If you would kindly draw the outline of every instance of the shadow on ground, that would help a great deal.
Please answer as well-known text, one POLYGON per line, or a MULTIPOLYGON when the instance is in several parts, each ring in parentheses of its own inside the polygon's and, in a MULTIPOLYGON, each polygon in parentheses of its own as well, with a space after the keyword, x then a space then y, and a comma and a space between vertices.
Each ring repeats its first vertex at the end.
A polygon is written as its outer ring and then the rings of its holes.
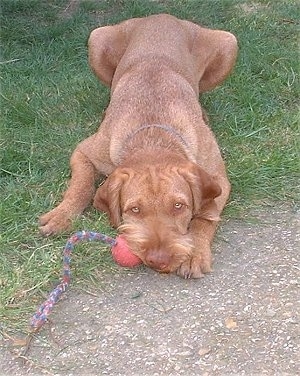
POLYGON ((287 209, 274 210, 250 214, 255 221, 230 221, 222 225, 216 240, 214 272, 200 280, 183 280, 175 276, 160 275, 148 269, 141 268, 131 272, 123 272, 116 276, 108 275, 104 277, 104 289, 92 295, 78 291, 72 285, 52 314, 53 325, 40 332, 35 339, 25 359, 18 358, 19 349, 11 348, 9 342, 4 342, 0 357, 0 367, 2 375, 168 375, 297 375, 299 370, 298 356, 299 332, 299 214, 287 209))

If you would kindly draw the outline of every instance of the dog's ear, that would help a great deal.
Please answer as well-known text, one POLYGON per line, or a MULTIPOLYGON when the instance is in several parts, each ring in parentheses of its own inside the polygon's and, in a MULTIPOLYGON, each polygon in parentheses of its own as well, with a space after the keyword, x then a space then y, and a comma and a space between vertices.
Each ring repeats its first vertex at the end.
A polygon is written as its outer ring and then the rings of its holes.
POLYGON ((214 199, 222 194, 222 190, 218 183, 214 179, 213 177, 196 164, 191 162, 186 166, 182 168, 181 173, 183 175, 190 186, 193 198, 193 216, 195 217, 213 221, 220 221, 219 213, 220 214, 214 199))
POLYGON ((130 35, 137 23, 140 22, 139 19, 131 19, 116 25, 100 27, 92 31, 88 40, 88 45, 89 63, 95 74, 105 85, 110 86, 117 66, 125 51, 129 42, 130 35))
POLYGON ((110 222, 113 227, 118 227, 121 223, 121 192, 124 182, 128 179, 129 175, 125 169, 116 169, 104 182, 103 184, 99 186, 95 195, 93 203, 93 206, 100 211, 104 211, 108 214, 110 222))
POLYGON ((201 27, 186 20, 190 29, 190 47, 191 53, 195 60, 197 67, 200 93, 211 90, 221 83, 230 73, 235 63, 238 49, 236 36, 228 32, 219 30, 213 30, 201 27))

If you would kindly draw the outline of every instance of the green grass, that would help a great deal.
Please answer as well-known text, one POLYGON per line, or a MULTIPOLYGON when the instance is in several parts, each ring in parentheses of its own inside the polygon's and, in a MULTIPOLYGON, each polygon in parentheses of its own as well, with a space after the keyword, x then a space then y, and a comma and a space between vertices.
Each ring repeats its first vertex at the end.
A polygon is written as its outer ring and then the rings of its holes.
MULTIPOLYGON (((251 2, 234 0, 212 1, 186 0, 164 1, 81 1, 77 9, 66 13, 67 1, 13 0, 2 0, 1 27, 1 171, 0 308, 0 321, 4 330, 26 327, 29 317, 60 277, 61 269, 61 251, 68 235, 45 239, 37 233, 37 217, 52 208, 60 199, 69 175, 68 159, 76 144, 96 130, 102 113, 109 101, 109 91, 98 82, 88 67, 86 42, 90 31, 99 25, 111 24, 127 18, 165 12, 200 23, 204 26, 229 30, 238 37, 240 50, 237 64, 233 73, 223 86, 203 96, 202 101, 209 114, 212 126, 226 157, 233 193, 225 215, 230 216, 245 212, 253 205, 292 203, 299 202, 297 187, 299 180, 299 128, 298 106, 299 100, 297 29, 296 15, 299 10, 296 0, 264 1, 251 2)), ((103 270, 115 270, 107 248, 98 244, 85 244, 77 247, 72 263, 73 285, 91 288, 98 285, 103 270)), ((113 233, 104 217, 91 208, 74 224, 74 229, 90 229, 113 233)))

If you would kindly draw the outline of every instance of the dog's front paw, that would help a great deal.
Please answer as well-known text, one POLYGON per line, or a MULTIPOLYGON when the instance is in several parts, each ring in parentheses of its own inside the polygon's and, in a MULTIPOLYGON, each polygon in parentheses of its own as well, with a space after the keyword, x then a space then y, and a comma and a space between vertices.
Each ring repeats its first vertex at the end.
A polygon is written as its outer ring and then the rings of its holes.
POLYGON ((67 212, 58 207, 55 208, 49 212, 43 215, 39 218, 39 225, 40 225, 39 229, 42 234, 42 235, 47 236, 54 235, 60 232, 67 230, 71 227, 71 219, 67 212))
POLYGON ((187 279, 191 278, 195 278, 195 279, 203 277, 205 273, 207 273, 211 272, 211 264, 210 257, 206 258, 205 258, 201 255, 193 255, 193 256, 180 265, 181 266, 177 269, 176 273, 183 278, 187 279))

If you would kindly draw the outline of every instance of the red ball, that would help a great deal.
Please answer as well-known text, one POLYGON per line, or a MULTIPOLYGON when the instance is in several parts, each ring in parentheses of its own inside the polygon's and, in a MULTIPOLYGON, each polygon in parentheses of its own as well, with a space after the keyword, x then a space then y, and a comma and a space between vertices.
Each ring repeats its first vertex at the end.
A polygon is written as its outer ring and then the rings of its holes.
POLYGON ((134 267, 141 264, 143 262, 142 261, 139 257, 132 253, 130 249, 129 249, 125 239, 120 235, 116 237, 117 243, 116 245, 112 247, 112 255, 115 262, 121 266, 126 267, 134 267))

